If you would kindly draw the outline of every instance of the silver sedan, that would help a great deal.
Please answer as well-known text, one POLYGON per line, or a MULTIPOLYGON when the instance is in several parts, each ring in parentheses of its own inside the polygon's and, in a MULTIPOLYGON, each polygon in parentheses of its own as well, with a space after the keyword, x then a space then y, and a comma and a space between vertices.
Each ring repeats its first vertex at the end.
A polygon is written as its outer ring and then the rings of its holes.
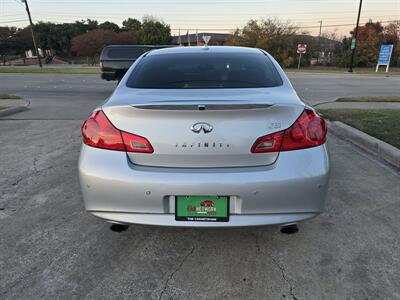
POLYGON ((83 143, 79 163, 80 182, 86 209, 94 215, 115 224, 133 223, 170 226, 217 227, 252 226, 274 224, 291 224, 311 218, 322 212, 329 179, 329 162, 326 144, 327 127, 323 119, 300 100, 280 66, 269 54, 260 49, 233 47, 178 47, 150 51, 144 54, 133 64, 109 99, 92 113, 82 126, 83 143))

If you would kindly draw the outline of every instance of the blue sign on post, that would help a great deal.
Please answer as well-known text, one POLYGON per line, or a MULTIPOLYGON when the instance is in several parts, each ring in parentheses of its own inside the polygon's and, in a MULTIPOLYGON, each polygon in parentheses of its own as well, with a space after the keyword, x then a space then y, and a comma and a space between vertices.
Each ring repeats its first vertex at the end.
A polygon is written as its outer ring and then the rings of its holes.
POLYGON ((380 65, 385 65, 387 66, 386 71, 387 73, 389 67, 392 53, 393 49, 393 44, 389 44, 391 45, 382 45, 380 51, 376 69, 376 73, 377 72, 380 65))

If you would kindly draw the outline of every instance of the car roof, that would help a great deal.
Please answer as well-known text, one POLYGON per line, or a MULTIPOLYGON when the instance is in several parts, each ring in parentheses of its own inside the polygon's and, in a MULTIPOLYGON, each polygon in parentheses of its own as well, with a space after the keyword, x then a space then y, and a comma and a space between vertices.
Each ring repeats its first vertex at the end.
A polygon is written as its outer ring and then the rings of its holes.
POLYGON ((262 54, 261 50, 257 48, 242 47, 232 46, 207 46, 209 47, 201 46, 192 46, 188 47, 175 47, 152 50, 147 54, 150 55, 174 54, 187 53, 202 53, 206 52, 213 53, 249 53, 258 54, 256 53, 262 54))

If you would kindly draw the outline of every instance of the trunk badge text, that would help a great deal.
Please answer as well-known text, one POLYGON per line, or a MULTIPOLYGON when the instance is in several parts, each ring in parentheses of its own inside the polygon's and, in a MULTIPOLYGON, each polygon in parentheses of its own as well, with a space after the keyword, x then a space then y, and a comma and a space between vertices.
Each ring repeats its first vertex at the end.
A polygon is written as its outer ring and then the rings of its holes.
MULTIPOLYGON (((230 146, 229 144, 225 143, 210 141, 206 141, 208 142, 176 142, 175 147, 178 148, 229 148, 230 146)), ((194 132, 200 134, 203 130, 204 134, 210 133, 213 129, 213 126, 208 123, 204 122, 198 122, 191 126, 191 130, 194 132)))
POLYGON ((200 133, 202 131, 206 134, 212 131, 213 129, 212 125, 209 124, 204 122, 198 122, 191 126, 191 130, 196 133, 200 133))
POLYGON ((226 143, 214 142, 176 142, 175 147, 178 148, 229 148, 230 146, 230 145, 226 143))

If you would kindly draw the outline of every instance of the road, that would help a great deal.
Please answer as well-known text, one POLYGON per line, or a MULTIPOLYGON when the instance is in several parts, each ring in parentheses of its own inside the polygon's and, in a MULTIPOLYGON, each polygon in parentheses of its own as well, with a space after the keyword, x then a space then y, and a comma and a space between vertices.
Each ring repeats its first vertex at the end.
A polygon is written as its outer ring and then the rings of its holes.
MULTIPOLYGON (((325 214, 301 224, 299 233, 292 235, 282 235, 276 226, 238 229, 193 229, 163 228, 137 225, 122 233, 111 232, 107 224, 84 212, 77 176, 77 162, 80 146, 80 125, 91 109, 101 103, 112 91, 114 84, 100 81, 96 76, 80 75, 52 75, 0 74, 1 91, 28 97, 32 102, 32 109, 0 120, 0 299, 7 299, 172 299, 222 299, 400 299, 400 240, 400 196, 399 173, 377 162, 350 144, 332 135, 328 142, 332 164, 332 173, 325 214)), ((346 85, 350 95, 365 94, 365 87, 360 85, 364 78, 354 77, 297 75, 291 77, 300 95, 311 103, 344 95, 346 85), (334 80, 343 87, 325 83, 334 80)), ((366 83, 371 90, 397 93, 397 89, 388 78, 381 77, 366 83), (376 90, 371 86, 376 81, 376 90)))
MULTIPOLYGON (((98 75, 81 75, 77 74, 71 75, 49 74, 0 74, 0 91, 8 93, 16 94, 32 101, 32 106, 29 112, 19 114, 12 117, 18 119, 68 119, 85 119, 92 109, 103 102, 110 94, 115 86, 115 82, 108 82, 100 80, 98 75)), ((399 95, 400 77, 377 77, 358 75, 332 75, 295 73, 290 73, 289 76, 300 97, 308 103, 312 105, 319 103, 333 100, 338 97, 351 96, 360 96, 399 95)))
POLYGON ((323 102, 334 100, 339 97, 360 96, 384 96, 399 95, 400 89, 400 76, 384 77, 376 77, 368 75, 356 75, 344 74, 340 75, 336 74, 315 74, 293 73, 289 73, 290 78, 299 95, 307 102, 312 105, 323 102))

